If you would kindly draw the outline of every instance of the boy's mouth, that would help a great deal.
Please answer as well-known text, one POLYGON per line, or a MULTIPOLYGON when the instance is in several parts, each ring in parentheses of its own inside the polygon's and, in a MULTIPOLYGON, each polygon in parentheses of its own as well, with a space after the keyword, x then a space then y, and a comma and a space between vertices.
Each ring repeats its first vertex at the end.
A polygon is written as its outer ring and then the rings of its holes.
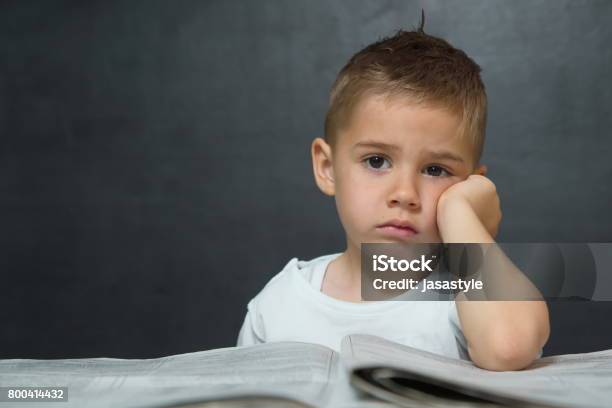
POLYGON ((395 219, 397 220, 392 220, 377 226, 376 229, 386 235, 403 238, 413 236, 418 233, 417 229, 409 222, 395 219))

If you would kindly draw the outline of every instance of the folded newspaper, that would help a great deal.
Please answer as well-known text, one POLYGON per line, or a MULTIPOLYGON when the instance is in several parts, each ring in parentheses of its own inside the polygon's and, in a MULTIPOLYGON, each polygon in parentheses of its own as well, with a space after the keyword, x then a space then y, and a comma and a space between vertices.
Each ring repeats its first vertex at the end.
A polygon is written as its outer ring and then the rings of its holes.
POLYGON ((452 359, 395 343, 376 336, 355 334, 344 337, 339 353, 321 345, 296 342, 282 342, 243 347, 232 347, 145 360, 104 358, 49 360, 12 359, 0 360, 0 406, 32 407, 39 407, 51 404, 55 407, 123 407, 137 408, 152 407, 210 408, 245 407, 449 407, 531 406, 536 407, 609 407, 612 400, 612 350, 589 353, 545 357, 535 361, 530 367, 520 371, 496 372, 479 369, 468 361, 452 359), (63 389, 61 404, 43 398, 45 394, 32 394, 22 390, 63 389))

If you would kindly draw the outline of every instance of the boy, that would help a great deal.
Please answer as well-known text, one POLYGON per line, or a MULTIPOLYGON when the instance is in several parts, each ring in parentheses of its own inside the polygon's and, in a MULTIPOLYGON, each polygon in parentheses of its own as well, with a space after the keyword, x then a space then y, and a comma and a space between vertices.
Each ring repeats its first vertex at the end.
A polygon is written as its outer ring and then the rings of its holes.
POLYGON ((480 67, 465 54, 441 39, 424 34, 423 22, 417 31, 399 31, 395 36, 378 41, 355 54, 339 74, 332 88, 325 126, 325 139, 315 138, 311 148, 315 180, 322 192, 335 198, 337 210, 346 235, 347 247, 343 253, 323 256, 309 261, 291 260, 248 305, 248 312, 238 338, 238 346, 273 341, 302 341, 322 344, 337 350, 344 334, 367 333, 439 354, 472 360, 477 366, 492 370, 516 370, 526 367, 538 356, 549 335, 548 310, 544 301, 411 301, 361 302, 360 243, 405 242, 409 243, 454 242, 494 243, 501 216, 499 201, 494 184, 485 175, 487 168, 479 163, 483 147, 486 122, 486 93, 480 77, 480 67))

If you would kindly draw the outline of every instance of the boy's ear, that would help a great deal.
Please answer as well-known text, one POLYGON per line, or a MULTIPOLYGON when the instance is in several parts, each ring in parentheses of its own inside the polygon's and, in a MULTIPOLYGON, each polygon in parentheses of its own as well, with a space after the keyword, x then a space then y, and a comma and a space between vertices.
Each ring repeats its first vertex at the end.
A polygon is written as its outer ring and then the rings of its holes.
POLYGON ((317 185, 322 192, 327 195, 332 196, 335 194, 335 186, 332 151, 331 147, 321 138, 315 138, 311 146, 311 152, 314 176, 317 185))
POLYGON ((488 169, 486 165, 481 164, 474 170, 473 174, 476 174, 484 176, 486 175, 488 169))

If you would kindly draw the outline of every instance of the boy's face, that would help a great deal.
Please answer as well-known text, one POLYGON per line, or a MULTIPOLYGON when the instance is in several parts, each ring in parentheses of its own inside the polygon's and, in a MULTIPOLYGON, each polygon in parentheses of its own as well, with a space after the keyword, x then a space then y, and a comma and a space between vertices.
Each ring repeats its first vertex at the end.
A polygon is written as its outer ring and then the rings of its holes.
POLYGON ((469 142, 459 137, 460 117, 442 109, 412 105, 400 99, 385 100, 381 97, 371 96, 366 98, 357 105, 348 126, 340 132, 334 150, 319 137, 312 144, 313 163, 317 184, 324 193, 335 196, 337 209, 348 239, 358 248, 360 243, 409 242, 441 242, 437 225, 437 203, 441 194, 452 185, 466 179, 472 173, 484 174, 484 166, 475 169, 473 149, 469 142), (397 226, 383 226, 390 223, 397 226))

